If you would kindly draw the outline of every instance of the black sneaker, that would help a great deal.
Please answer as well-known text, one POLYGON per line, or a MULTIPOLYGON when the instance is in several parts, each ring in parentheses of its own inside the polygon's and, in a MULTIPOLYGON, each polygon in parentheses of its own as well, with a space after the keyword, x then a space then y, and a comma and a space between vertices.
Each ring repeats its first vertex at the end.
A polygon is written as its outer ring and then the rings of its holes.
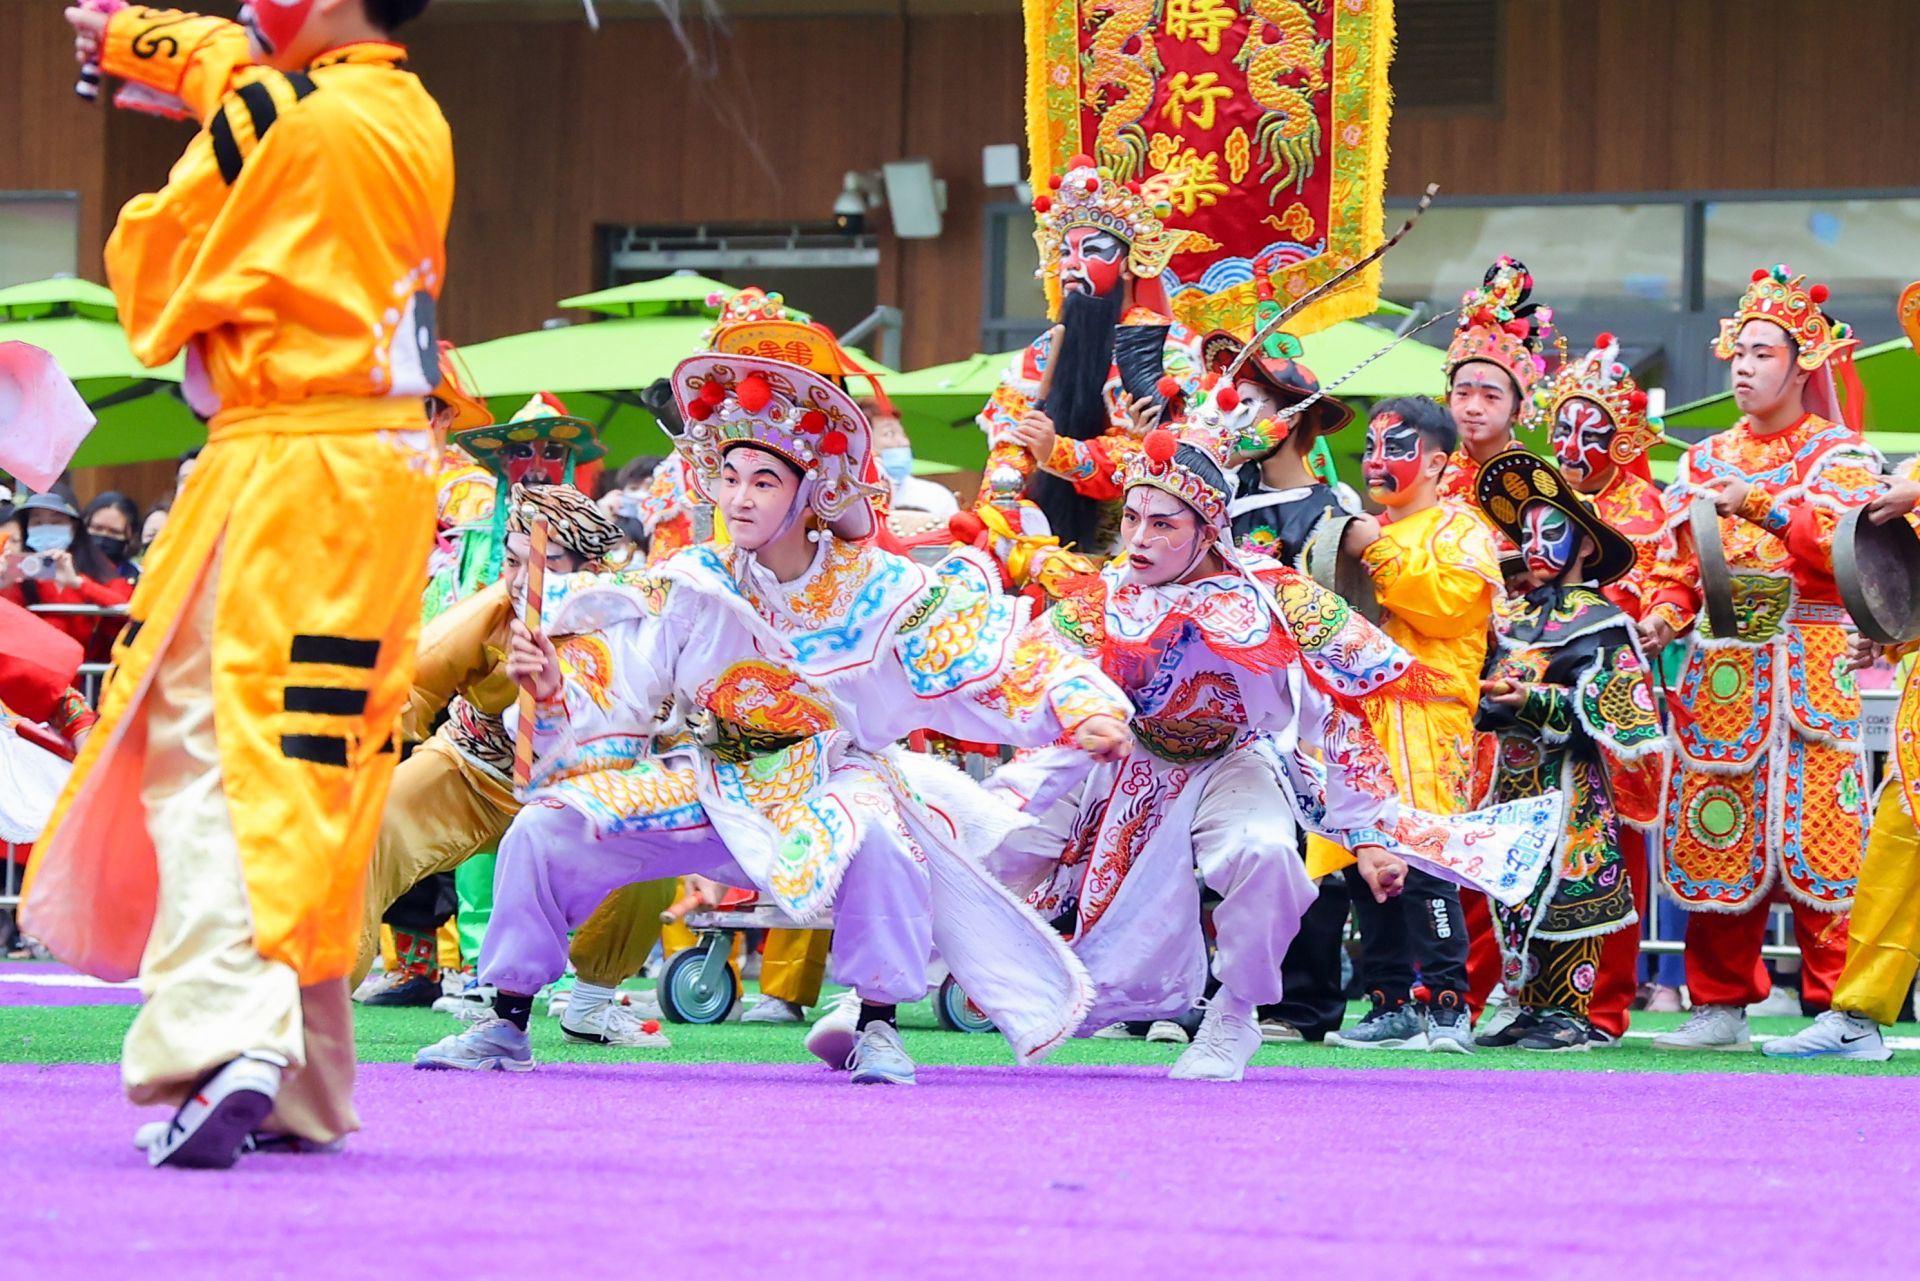
POLYGON ((1555 1013, 1539 1017, 1531 1028, 1518 1042, 1519 1049, 1540 1052, 1583 1052, 1591 1049, 1590 1030, 1585 1022, 1564 1014, 1555 1013))
POLYGON ((1512 1019, 1490 1032, 1482 1033, 1474 1037, 1474 1045, 1483 1048, 1508 1048, 1519 1044, 1534 1028, 1540 1021, 1540 1017, 1528 1011, 1522 1011, 1512 1019))

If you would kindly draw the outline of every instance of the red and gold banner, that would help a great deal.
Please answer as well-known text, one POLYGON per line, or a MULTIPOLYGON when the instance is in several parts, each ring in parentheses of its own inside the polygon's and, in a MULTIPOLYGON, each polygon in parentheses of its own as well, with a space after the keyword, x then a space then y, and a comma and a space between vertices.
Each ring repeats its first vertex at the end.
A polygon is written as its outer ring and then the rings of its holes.
MULTIPOLYGON (((1265 273, 1284 305, 1357 260, 1380 240, 1390 102, 1388 74, 1393 38, 1392 0, 1026 0, 1029 153, 1036 192, 1076 154, 1091 155, 1123 182, 1173 174, 1167 226, 1190 233, 1164 279, 1175 317, 1199 333, 1218 328, 1249 333, 1255 310, 1255 272, 1265 273)), ((1379 279, 1378 265, 1301 313, 1287 328, 1299 335, 1375 310, 1379 279)))

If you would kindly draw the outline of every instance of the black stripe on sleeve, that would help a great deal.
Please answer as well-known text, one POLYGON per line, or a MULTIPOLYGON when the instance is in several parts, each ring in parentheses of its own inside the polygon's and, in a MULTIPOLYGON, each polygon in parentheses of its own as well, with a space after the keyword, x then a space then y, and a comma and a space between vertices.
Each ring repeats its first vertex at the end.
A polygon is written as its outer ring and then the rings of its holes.
POLYGON ((208 128, 215 156, 223 180, 230 185, 237 179, 241 171, 243 158, 224 108, 213 116, 208 128))

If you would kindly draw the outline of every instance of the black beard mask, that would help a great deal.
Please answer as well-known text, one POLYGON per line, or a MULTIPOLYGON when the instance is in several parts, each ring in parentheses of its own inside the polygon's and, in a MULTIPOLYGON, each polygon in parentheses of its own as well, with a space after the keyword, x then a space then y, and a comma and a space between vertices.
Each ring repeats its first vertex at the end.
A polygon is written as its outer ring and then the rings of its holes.
MULTIPOLYGON (((1103 389, 1112 372, 1115 331, 1125 304, 1125 289, 1118 287, 1102 296, 1070 291, 1063 298, 1061 317, 1063 331, 1056 349, 1048 353, 1052 376, 1044 409, 1051 418, 1058 436, 1085 441, 1103 435, 1110 425, 1103 389)), ((1087 551, 1096 537, 1102 505, 1075 492, 1070 482, 1037 470, 1028 485, 1028 496, 1042 509, 1055 536, 1065 545, 1087 551)))

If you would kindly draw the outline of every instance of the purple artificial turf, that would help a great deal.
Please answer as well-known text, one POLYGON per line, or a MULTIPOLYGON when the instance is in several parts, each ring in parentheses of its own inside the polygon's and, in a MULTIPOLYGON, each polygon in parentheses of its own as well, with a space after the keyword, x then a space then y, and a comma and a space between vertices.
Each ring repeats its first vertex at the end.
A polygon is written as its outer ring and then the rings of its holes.
POLYGON ((410 1276, 609 1278, 767 1276, 786 1278, 1242 1277, 1581 1278, 1823 1275, 1842 1239, 1849 1278, 1908 1275, 1915 1256, 1896 1231, 1911 1209, 1920 1126, 1903 1078, 1260 1069, 1239 1087, 1170 1082, 1146 1068, 925 1068, 918 1088, 855 1087, 807 1066, 545 1064, 530 1076, 417 1072, 401 1064, 364 1067, 358 1098, 367 1128, 342 1156, 251 1157, 234 1173, 151 1172, 128 1140, 140 1113, 122 1104, 112 1066, 0 1066, 12 1204, 6 1252, 13 1276, 58 1279, 410 1276))
POLYGON ((100 985, 64 965, 44 962, 0 962, 0 1008, 81 1006, 85 1005, 138 1004, 141 997, 137 986, 120 987, 100 985))

